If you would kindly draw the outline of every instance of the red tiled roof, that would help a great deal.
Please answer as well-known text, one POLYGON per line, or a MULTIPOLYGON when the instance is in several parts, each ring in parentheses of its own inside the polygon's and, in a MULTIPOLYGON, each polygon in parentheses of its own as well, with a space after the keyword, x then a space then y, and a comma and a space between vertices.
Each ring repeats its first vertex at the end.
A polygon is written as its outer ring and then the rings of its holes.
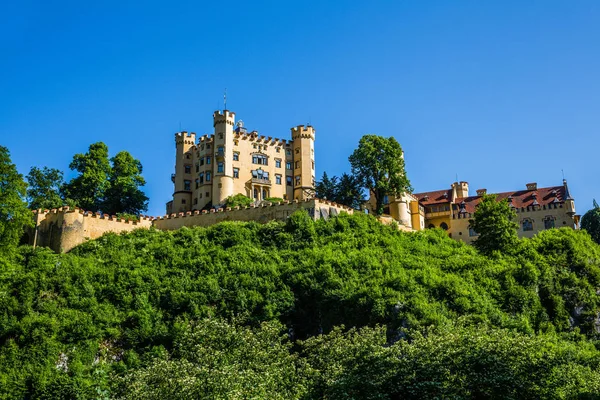
MULTIPOLYGON (((556 187, 539 188, 536 190, 525 190, 509 192, 505 192, 496 194, 498 200, 508 199, 512 195, 512 205, 518 208, 532 206, 535 200, 541 206, 551 204, 557 199, 558 202, 564 202, 565 198, 566 198, 564 186, 554 186, 556 187)), ((471 196, 463 198, 457 198, 454 203, 460 205, 464 200, 465 204, 465 211, 472 214, 481 200, 481 196, 471 196)))
POLYGON ((422 205, 426 205, 442 203, 449 203, 452 199, 452 189, 447 189, 445 190, 441 190, 428 192, 418 193, 414 193, 413 196, 415 196, 422 205))

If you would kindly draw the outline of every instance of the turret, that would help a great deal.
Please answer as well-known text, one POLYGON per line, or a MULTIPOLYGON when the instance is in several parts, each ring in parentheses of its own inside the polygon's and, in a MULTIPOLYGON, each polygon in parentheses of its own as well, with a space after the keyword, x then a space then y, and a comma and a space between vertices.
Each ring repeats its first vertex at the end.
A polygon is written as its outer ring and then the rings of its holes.
POLYGON ((226 198, 234 194, 233 169, 233 141, 235 121, 235 113, 228 110, 218 111, 213 113, 214 138, 214 157, 212 195, 212 205, 222 204, 226 198))
POLYGON ((469 189, 468 182, 462 181, 460 182, 454 182, 451 186, 453 190, 453 193, 455 196, 453 200, 456 198, 462 198, 467 197, 470 195, 468 193, 469 189))
POLYGON ((576 213, 575 207, 574 200, 570 193, 567 183, 567 179, 563 179, 563 184, 565 192, 565 199, 564 199, 566 211, 569 216, 574 217, 576 213))
POLYGON ((293 163, 292 167, 293 171, 294 199, 303 200, 307 198, 314 197, 315 183, 315 170, 314 151, 315 129, 311 126, 300 125, 291 129, 291 134, 293 142, 293 163))
POLYGON ((196 134, 195 133, 183 131, 175 134, 176 152, 175 172, 172 176, 172 180, 174 184, 173 202, 171 208, 171 212, 179 212, 191 210, 192 190, 192 149, 194 146, 196 134))

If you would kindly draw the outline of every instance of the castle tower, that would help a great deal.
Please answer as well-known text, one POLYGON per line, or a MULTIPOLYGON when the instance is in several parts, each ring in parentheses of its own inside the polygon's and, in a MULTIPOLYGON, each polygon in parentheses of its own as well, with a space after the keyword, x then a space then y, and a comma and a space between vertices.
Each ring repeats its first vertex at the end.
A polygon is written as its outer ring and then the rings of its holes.
POLYGON ((233 142, 235 119, 235 113, 225 109, 223 112, 217 111, 213 113, 214 139, 214 143, 213 147, 214 151, 214 163, 213 170, 214 178, 212 188, 212 202, 213 206, 223 203, 226 198, 234 194, 233 167, 233 150, 234 142, 233 142))
POLYGON ((176 152, 175 172, 172 176, 172 180, 174 184, 173 202, 171 208, 174 213, 187 211, 191 210, 192 198, 192 151, 195 141, 195 133, 183 131, 175 134, 176 152))
POLYGON ((293 173, 294 199, 301 200, 314 197, 315 183, 315 172, 314 149, 315 131, 312 126, 300 125, 291 129, 291 133, 293 142, 293 173))
POLYGON ((454 182, 451 186, 453 190, 453 196, 454 194, 453 201, 457 198, 464 198, 469 196, 468 193, 469 188, 468 183, 469 182, 462 181, 460 182, 454 182))

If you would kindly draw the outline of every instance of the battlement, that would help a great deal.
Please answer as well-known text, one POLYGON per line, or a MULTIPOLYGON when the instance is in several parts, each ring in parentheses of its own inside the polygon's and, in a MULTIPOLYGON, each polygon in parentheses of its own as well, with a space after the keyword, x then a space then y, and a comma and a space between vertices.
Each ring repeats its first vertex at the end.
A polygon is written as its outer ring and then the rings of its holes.
POLYGON ((311 125, 303 126, 305 125, 299 125, 291 128, 292 139, 305 138, 309 138, 314 140, 316 131, 315 130, 311 125))
POLYGON ((194 145, 195 143, 196 133, 192 132, 183 131, 179 132, 175 132, 175 138, 176 144, 185 144, 194 145))
POLYGON ((213 126, 215 126, 219 124, 225 124, 233 126, 234 125, 235 113, 228 110, 225 110, 222 112, 218 110, 213 113, 213 119, 214 121, 213 126))

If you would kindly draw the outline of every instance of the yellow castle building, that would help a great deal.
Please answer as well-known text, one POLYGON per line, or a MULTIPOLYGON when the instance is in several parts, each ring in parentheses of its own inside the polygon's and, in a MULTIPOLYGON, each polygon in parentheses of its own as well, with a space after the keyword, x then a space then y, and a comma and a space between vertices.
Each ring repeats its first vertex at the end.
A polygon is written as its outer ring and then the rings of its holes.
POLYGON ((255 131, 248 132, 241 120, 235 122, 235 113, 228 110, 214 112, 213 121, 214 133, 197 138, 195 133, 182 131, 175 134, 176 154, 175 172, 171 177, 174 184, 173 199, 166 204, 166 214, 199 210, 223 206, 228 197, 238 194, 242 194, 255 200, 257 204, 266 199, 273 198, 302 201, 314 196, 315 178, 315 161, 314 152, 315 130, 312 126, 301 125, 291 128, 291 139, 283 139, 260 135, 255 131))

